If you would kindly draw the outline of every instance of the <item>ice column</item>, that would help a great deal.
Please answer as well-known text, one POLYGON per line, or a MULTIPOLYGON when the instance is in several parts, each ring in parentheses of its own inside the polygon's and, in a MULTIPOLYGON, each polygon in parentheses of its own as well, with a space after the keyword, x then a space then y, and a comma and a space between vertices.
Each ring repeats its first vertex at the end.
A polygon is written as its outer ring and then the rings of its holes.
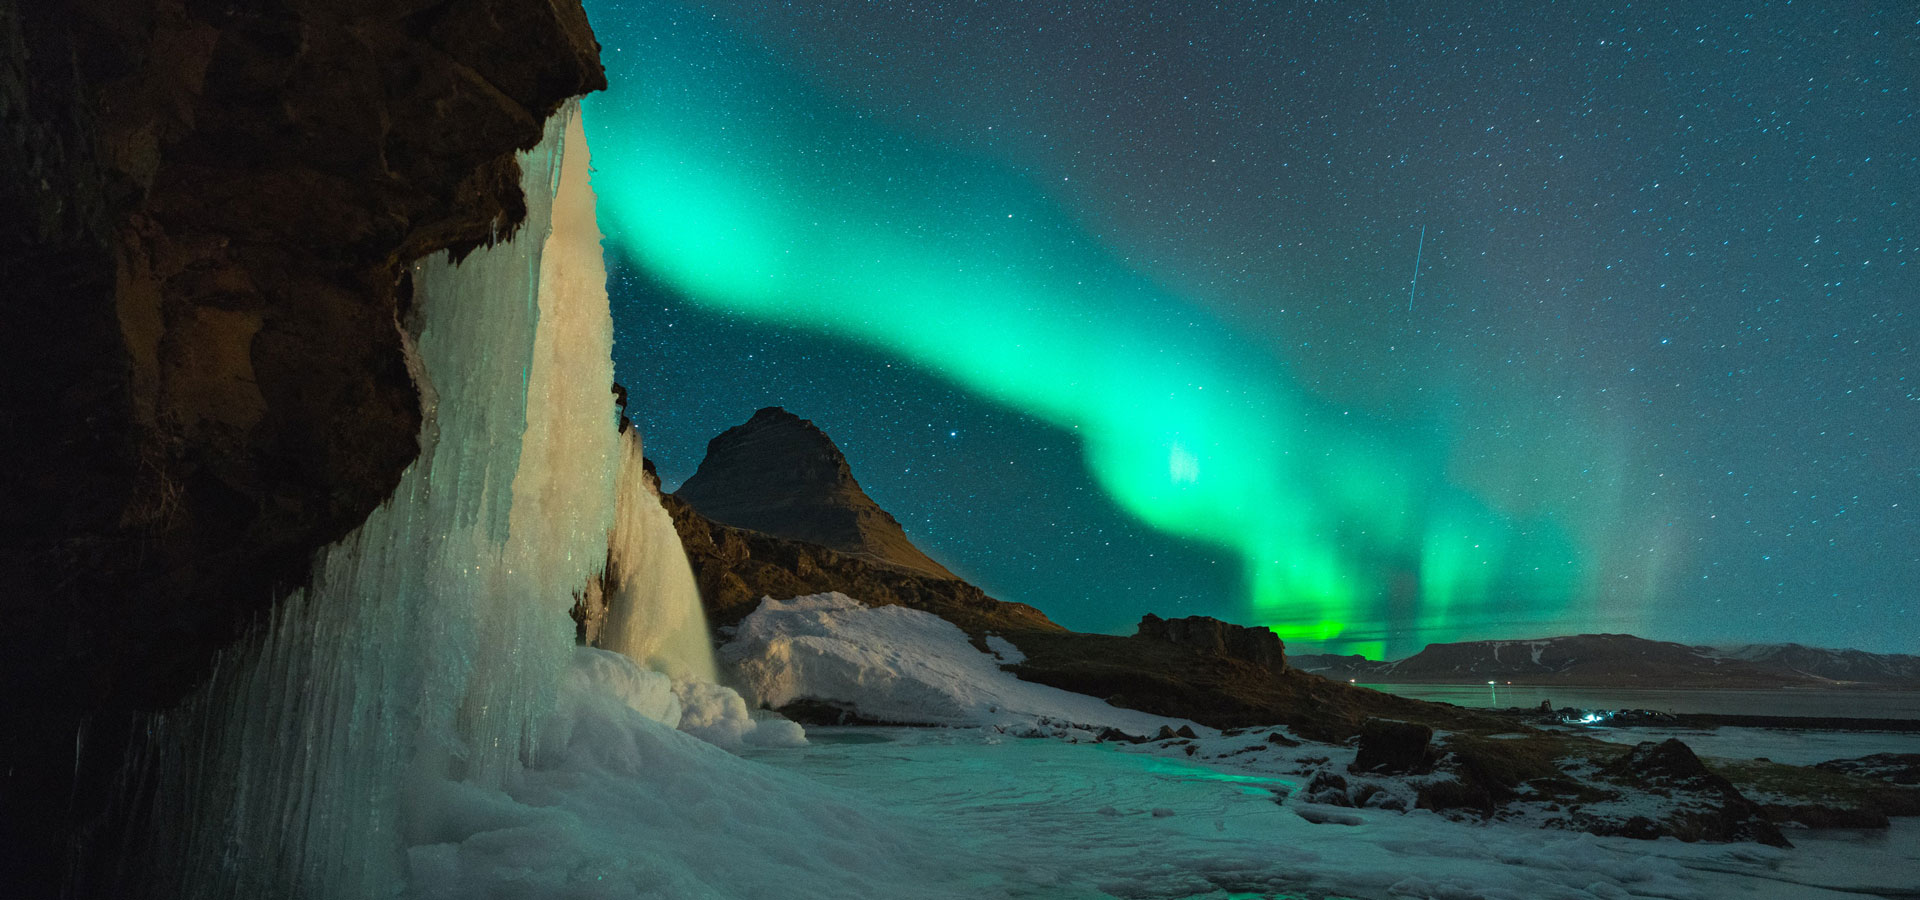
POLYGON ((598 643, 680 681, 718 682, 717 664, 696 582, 674 524, 663 506, 654 480, 644 470, 641 442, 634 428, 624 434, 618 477, 618 511, 610 542, 605 592, 608 598, 608 620, 598 643))
POLYGON ((614 473, 621 457, 611 401, 611 331, 582 130, 572 107, 549 120, 543 142, 520 158, 529 215, 512 240, 474 253, 456 266, 443 254, 415 266, 414 358, 425 414, 420 453, 391 498, 351 536, 320 554, 311 586, 285 601, 251 640, 224 657, 210 683, 181 709, 153 721, 153 757, 134 769, 151 796, 154 869, 129 889, 166 897, 368 899, 399 893, 412 780, 454 778, 498 785, 532 749, 534 730, 571 652, 571 594, 603 565, 614 514, 614 473))

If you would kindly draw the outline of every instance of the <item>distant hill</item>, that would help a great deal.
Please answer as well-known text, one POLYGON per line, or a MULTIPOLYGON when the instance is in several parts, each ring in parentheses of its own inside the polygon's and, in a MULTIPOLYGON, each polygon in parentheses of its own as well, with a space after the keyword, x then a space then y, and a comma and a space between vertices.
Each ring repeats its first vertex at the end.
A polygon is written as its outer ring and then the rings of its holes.
POLYGON ((1400 661, 1371 661, 1358 656, 1296 654, 1289 657, 1294 666, 1332 679, 1376 683, 1441 683, 1498 680, 1517 683, 1655 688, 1763 688, 1828 686, 1920 688, 1920 657, 1849 650, 1825 650, 1793 644, 1753 645, 1724 649, 1650 640, 1625 634, 1587 634, 1527 640, 1500 640, 1434 644, 1400 661))
POLYGON ((1001 601, 953 575, 913 547, 895 521, 859 489, 844 457, 820 428, 780 408, 767 408, 714 440, 697 474, 664 500, 696 576, 710 625, 725 633, 770 598, 782 599, 836 591, 869 606, 901 606, 928 612, 959 626, 984 650, 986 634, 1003 636, 1026 657, 1008 670, 1020 679, 1102 698, 1118 706, 1223 727, 1288 724, 1300 735, 1335 740, 1351 736, 1368 716, 1421 721, 1449 730, 1508 726, 1477 713, 1352 687, 1287 668, 1281 642, 1263 629, 1240 628, 1213 620, 1163 620, 1149 616, 1136 637, 1070 632, 1027 604, 1001 601))
POLYGON ((831 439, 813 423, 778 407, 760 408, 746 423, 731 428, 712 440, 697 471, 673 494, 708 520, 769 535, 822 546, 859 559, 946 579, 957 577, 915 546, 894 518, 874 502, 857 483, 844 456, 831 439))
POLYGON ((1771 669, 1803 673, 1821 679, 1852 682, 1920 685, 1920 656, 1905 654, 1878 654, 1852 649, 1839 650, 1810 647, 1795 643, 1780 644, 1751 644, 1724 650, 1727 656, 1771 669))

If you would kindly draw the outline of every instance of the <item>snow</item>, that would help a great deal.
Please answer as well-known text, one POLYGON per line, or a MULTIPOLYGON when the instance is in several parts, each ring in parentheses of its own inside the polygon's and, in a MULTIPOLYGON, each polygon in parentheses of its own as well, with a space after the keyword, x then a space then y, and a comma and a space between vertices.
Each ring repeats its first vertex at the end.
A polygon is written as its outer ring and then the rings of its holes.
POLYGON ((1306 897, 1609 900, 1624 898, 1819 900, 1920 891, 1920 829, 1909 819, 1886 833, 1794 833, 1798 849, 1640 841, 1449 820, 1427 812, 1329 806, 1303 796, 1298 779, 1266 771, 1287 762, 1345 770, 1351 748, 1271 745, 1264 732, 1135 745, 1010 738, 994 729, 821 728, 804 747, 746 747, 743 759, 643 715, 669 706, 658 676, 614 654, 579 650, 528 770, 498 789, 437 779, 423 783, 406 855, 415 897, 424 898, 799 898, 883 897, 1023 899, 1306 897))
POLYGON ((806 743, 805 732, 801 726, 774 713, 749 709, 744 699, 731 688, 697 680, 674 681, 674 690, 682 705, 682 715, 677 727, 682 731, 721 747, 738 748, 744 745, 779 746, 794 746, 806 743))
MULTIPOLYGON (((814 729, 808 748, 752 752, 750 756, 869 797, 941 832, 952 848, 992 861, 985 884, 1019 898, 1301 896, 1373 898, 1754 898, 1834 900, 1863 885, 1890 892, 1920 890, 1920 845, 1912 828, 1891 835, 1795 832, 1798 849, 1604 838, 1497 823, 1455 822, 1427 812, 1337 807, 1308 801, 1293 781, 1186 759, 1179 745, 1086 745, 1047 740, 1001 740, 978 730, 879 729, 814 729)), ((1211 753, 1249 736, 1197 741, 1211 753)), ((1332 765, 1342 769, 1352 751, 1333 747, 1332 765)), ((1287 752, 1326 756, 1330 748, 1307 746, 1287 752)))
POLYGON ((1096 698, 1022 681, 999 668, 1013 647, 1002 638, 987 638, 999 657, 978 650, 959 627, 928 613, 899 606, 868 607, 842 594, 829 593, 784 600, 765 599, 720 649, 721 660, 733 670, 750 702, 776 709, 801 698, 850 705, 866 718, 898 723, 1089 731, 1110 727, 1135 735, 1154 735, 1162 727, 1200 727, 1190 722, 1118 708, 1096 698))
POLYGON ((799 725, 771 713, 750 710, 741 696, 730 688, 699 680, 672 678, 663 673, 647 669, 622 654, 588 647, 576 647, 562 691, 567 703, 577 706, 588 703, 615 702, 649 719, 724 748, 737 749, 746 745, 793 746, 805 743, 805 732, 799 725))
POLYGON ((837 900, 844 897, 991 898, 1005 895, 980 881, 988 864, 913 819, 864 797, 772 767, 743 760, 665 724, 655 714, 672 707, 664 676, 642 669, 615 653, 578 649, 553 714, 543 723, 541 750, 525 771, 498 788, 444 779, 426 779, 416 788, 405 856, 413 898, 565 898, 569 900, 742 900, 762 898, 837 900))
POLYGON ((988 649, 998 660, 1001 665, 1013 665, 1023 662, 1026 658, 1024 653, 1003 637, 996 635, 989 635, 985 639, 988 649))

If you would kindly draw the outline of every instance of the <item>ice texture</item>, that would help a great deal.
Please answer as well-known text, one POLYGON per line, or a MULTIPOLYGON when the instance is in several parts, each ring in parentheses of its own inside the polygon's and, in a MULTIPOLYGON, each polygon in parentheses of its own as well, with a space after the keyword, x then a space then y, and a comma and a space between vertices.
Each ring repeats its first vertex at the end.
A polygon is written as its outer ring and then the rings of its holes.
POLYGON ((516 234, 455 264, 444 253, 413 266, 412 364, 424 399, 421 451, 389 499, 348 538, 320 552, 311 584, 285 600, 253 636, 223 657, 209 683, 180 709, 155 718, 148 757, 129 764, 129 779, 152 784, 154 867, 129 889, 166 897, 241 898, 295 896, 317 900, 394 896, 402 886, 405 836, 420 826, 412 800, 423 783, 454 780, 483 791, 499 787, 535 749, 537 730, 571 657, 571 594, 603 565, 614 509, 615 418, 609 391, 611 330, 581 126, 572 106, 549 119, 542 143, 519 157, 529 213, 516 234))
POLYGON ((537 755, 522 774, 499 787, 438 780, 425 784, 434 794, 419 806, 435 814, 408 851, 413 896, 424 898, 566 898, 570 900, 837 900, 872 897, 947 900, 1005 897, 991 860, 951 843, 945 832, 855 794, 765 764, 744 760, 665 725, 640 708, 658 702, 651 690, 634 693, 635 680, 666 680, 616 655, 582 649, 537 755))
POLYGON ((642 445, 636 429, 628 429, 623 437, 617 481, 617 516, 610 541, 608 619, 601 640, 602 645, 678 679, 712 683, 718 680, 713 645, 695 579, 678 534, 653 481, 645 472, 642 445))
MULTIPOLYGON (((1153 735, 1162 727, 1199 727, 1190 722, 1115 707, 1099 699, 1020 680, 1001 669, 1002 659, 975 648, 960 628, 932 614, 899 606, 869 607, 839 592, 781 600, 766 598, 721 649, 722 660, 733 670, 750 702, 777 709, 797 700, 815 700, 847 706, 868 719, 898 723, 1035 728, 1065 727, 1096 731, 1108 727, 1136 735, 1153 735)), ((1002 653, 1017 652, 1004 640, 990 645, 1002 653)))

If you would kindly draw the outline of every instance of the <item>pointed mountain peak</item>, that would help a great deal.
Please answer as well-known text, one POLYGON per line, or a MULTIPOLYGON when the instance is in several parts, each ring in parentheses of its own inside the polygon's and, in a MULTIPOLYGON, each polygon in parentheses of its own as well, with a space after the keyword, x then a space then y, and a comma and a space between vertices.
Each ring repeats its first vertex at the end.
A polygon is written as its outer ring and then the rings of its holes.
POLYGON ((828 435, 811 422, 777 406, 758 410, 747 422, 726 431, 709 442, 706 455, 695 474, 674 494, 706 517, 724 524, 824 546, 844 553, 943 578, 956 577, 913 545, 896 520, 865 494, 853 476, 847 460, 828 435))

